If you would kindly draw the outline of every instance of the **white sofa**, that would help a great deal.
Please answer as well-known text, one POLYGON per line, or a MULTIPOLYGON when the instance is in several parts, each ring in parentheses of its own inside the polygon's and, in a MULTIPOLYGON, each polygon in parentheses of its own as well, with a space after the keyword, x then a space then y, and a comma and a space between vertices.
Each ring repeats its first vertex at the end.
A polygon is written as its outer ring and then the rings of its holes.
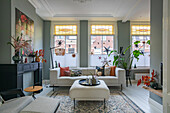
MULTIPOLYGON (((86 79, 89 74, 90 76, 90 73, 94 74, 96 73, 96 69, 94 68, 89 67, 87 68, 74 68, 75 71, 75 69, 80 70, 82 70, 82 76, 73 77, 69 77, 65 76, 64 77, 60 77, 60 68, 58 68, 50 69, 50 86, 71 86, 75 80, 84 79, 86 79)), ((121 86, 125 87, 126 79, 125 74, 125 70, 120 68, 116 68, 115 72, 116 76, 99 76, 98 79, 100 80, 104 80, 104 82, 105 82, 107 86, 121 86)))

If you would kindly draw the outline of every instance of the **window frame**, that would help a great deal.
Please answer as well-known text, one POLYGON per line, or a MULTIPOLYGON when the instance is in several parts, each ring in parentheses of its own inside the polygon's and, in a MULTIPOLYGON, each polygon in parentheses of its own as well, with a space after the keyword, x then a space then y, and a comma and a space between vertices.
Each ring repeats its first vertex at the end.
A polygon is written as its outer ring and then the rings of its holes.
MULTIPOLYGON (((95 21, 89 21, 88 24, 88 60, 89 58, 88 62, 88 66, 91 67, 90 63, 91 65, 91 28, 90 28, 92 24, 105 25, 109 25, 107 24, 111 25, 109 24, 113 25, 114 29, 114 35, 112 36, 114 36, 113 40, 114 40, 113 46, 114 50, 118 50, 118 44, 117 29, 117 22, 115 21, 110 21, 106 22, 108 21, 102 22, 104 21, 97 21, 99 22, 95 21)), ((95 55, 101 55, 99 54, 92 54, 95 55)), ((107 54, 103 54, 101 56, 105 55, 107 54)))
MULTIPOLYGON (((80 46, 79 47, 80 42, 80 38, 79 40, 80 36, 80 28, 79 30, 80 26, 80 21, 76 21, 72 22, 68 21, 52 21, 51 24, 51 28, 50 26, 51 30, 50 35, 51 33, 50 40, 51 38, 50 43, 50 45, 49 43, 50 47, 55 47, 55 43, 54 45, 55 40, 54 35, 55 29, 55 25, 73 25, 73 24, 77 25, 77 36, 76 34, 77 38, 77 46, 76 44, 77 48, 77 50, 76 57, 77 55, 76 62, 76 67, 79 67, 80 65, 80 54, 79 56, 80 52, 80 48, 79 50, 80 46)), ((55 52, 54 48, 52 51, 52 54, 56 53, 55 52)), ((74 34, 73 36, 75 36, 74 34)))
MULTIPOLYGON (((137 21, 131 21, 130 24, 130 44, 132 44, 132 36, 151 36, 149 35, 132 35, 131 31, 132 29, 131 30, 132 25, 150 25, 150 22, 148 21, 138 22, 140 21, 135 22, 137 21)), ((132 46, 130 49, 130 52, 132 52, 132 46)), ((150 27, 150 29, 151 29, 151 28, 150 27)), ((150 65, 149 64, 149 66, 150 66, 150 65)))

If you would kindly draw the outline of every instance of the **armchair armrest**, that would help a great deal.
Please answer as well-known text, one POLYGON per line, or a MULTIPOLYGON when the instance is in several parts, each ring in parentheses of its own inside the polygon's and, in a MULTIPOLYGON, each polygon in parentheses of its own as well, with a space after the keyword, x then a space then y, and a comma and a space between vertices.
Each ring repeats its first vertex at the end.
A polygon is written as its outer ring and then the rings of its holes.
POLYGON ((120 68, 116 68, 115 72, 117 77, 118 77, 119 83, 123 85, 124 88, 126 85, 126 73, 125 69, 120 68))
POLYGON ((57 79, 59 79, 60 73, 60 68, 53 68, 55 69, 50 69, 50 85, 52 85, 56 83, 57 79))
POLYGON ((0 92, 1 97, 2 95, 3 100, 7 101, 7 100, 18 97, 18 96, 21 97, 25 96, 21 89, 11 89, 6 91, 0 92))

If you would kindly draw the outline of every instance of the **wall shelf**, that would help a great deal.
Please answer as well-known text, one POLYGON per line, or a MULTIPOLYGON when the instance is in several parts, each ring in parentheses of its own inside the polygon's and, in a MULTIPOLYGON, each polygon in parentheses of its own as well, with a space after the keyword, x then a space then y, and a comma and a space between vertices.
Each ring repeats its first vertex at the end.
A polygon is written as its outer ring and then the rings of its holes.
POLYGON ((162 90, 156 90, 152 88, 145 86, 141 87, 157 95, 161 97, 163 97, 163 95, 162 90))

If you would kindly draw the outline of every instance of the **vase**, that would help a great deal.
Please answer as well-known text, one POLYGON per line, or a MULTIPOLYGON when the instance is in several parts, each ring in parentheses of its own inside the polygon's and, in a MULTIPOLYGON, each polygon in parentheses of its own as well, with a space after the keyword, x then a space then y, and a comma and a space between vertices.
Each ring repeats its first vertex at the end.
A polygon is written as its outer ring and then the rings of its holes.
POLYGON ((15 55, 12 57, 12 61, 13 60, 15 64, 19 63, 20 59, 21 61, 19 54, 20 53, 15 51, 15 55))
POLYGON ((36 56, 35 60, 36 62, 40 62, 40 57, 36 56))

